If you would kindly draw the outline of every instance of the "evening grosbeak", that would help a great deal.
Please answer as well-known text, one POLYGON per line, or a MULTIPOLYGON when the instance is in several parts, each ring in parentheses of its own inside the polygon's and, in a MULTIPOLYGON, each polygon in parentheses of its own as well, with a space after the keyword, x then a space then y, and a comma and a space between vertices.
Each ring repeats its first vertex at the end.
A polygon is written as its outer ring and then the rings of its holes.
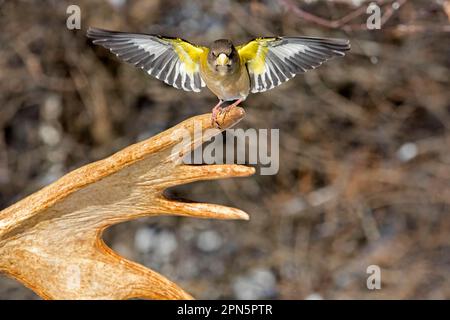
POLYGON ((235 47, 230 40, 222 39, 214 41, 209 48, 192 44, 182 39, 147 34, 129 33, 89 28, 87 36, 93 39, 93 43, 100 45, 108 49, 123 60, 145 70, 149 74, 178 89, 198 92, 206 86, 219 98, 219 102, 212 110, 212 121, 216 123, 216 118, 219 112, 232 108, 246 99, 250 92, 254 93, 266 91, 275 87, 299 74, 315 68, 335 56, 344 56, 344 52, 350 49, 349 40, 311 37, 267 37, 257 38, 243 45, 235 47), (220 107, 226 101, 234 101, 231 105, 225 108, 220 107))

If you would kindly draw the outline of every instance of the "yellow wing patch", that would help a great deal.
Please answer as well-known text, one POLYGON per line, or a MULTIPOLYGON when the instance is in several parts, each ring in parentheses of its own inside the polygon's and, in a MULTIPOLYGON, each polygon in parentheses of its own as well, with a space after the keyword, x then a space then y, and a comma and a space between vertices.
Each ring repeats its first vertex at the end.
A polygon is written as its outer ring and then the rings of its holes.
POLYGON ((277 39, 278 38, 257 38, 244 45, 238 46, 237 48, 239 55, 243 62, 247 64, 248 68, 256 75, 261 74, 265 72, 265 62, 267 51, 269 50, 268 43, 277 39))
POLYGON ((180 60, 184 65, 187 72, 192 73, 199 71, 199 66, 200 58, 207 48, 194 45, 186 41, 179 38, 173 39, 163 38, 164 40, 168 41, 173 44, 174 49, 178 56, 180 60))

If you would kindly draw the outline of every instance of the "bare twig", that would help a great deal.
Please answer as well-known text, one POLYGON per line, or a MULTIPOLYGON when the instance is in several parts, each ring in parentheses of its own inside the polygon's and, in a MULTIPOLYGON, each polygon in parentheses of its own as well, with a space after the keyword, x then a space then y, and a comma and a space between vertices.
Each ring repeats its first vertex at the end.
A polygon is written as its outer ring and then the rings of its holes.
MULTIPOLYGON (((384 1, 386 0, 373 1, 368 4, 362 5, 341 18, 335 20, 331 20, 323 18, 308 12, 302 9, 293 3, 292 0, 280 0, 280 3, 288 10, 304 20, 318 25, 324 27, 332 29, 342 29, 346 31, 350 31, 367 30, 367 26, 365 23, 361 24, 351 24, 352 21, 366 13, 368 6, 374 2, 378 5, 383 7, 384 12, 381 18, 380 25, 382 28, 407 1, 408 0, 384 1)), ((408 25, 400 24, 396 26, 383 29, 385 31, 400 34, 406 34, 422 32, 450 32, 450 25, 437 25, 429 26, 413 24, 408 25)), ((448 6, 444 5, 444 11, 448 6)))

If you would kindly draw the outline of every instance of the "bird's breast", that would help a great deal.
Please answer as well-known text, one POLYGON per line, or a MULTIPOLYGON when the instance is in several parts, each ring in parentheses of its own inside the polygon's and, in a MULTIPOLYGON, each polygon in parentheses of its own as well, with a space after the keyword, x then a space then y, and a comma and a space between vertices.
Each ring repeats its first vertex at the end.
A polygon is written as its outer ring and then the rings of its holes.
POLYGON ((240 99, 244 99, 248 96, 250 89, 250 80, 246 68, 240 68, 233 73, 227 74, 222 75, 212 70, 208 66, 204 66, 201 70, 201 74, 204 81, 207 87, 220 99, 226 101, 230 101, 240 99))

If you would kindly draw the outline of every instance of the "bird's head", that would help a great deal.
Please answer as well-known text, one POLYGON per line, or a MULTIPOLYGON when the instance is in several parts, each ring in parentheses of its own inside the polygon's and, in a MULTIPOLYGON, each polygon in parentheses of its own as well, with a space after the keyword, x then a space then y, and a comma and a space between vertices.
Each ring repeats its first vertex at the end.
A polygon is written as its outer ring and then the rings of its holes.
POLYGON ((210 48, 208 56, 208 64, 213 71, 217 72, 221 75, 225 75, 236 71, 239 65, 239 58, 238 53, 236 49, 230 40, 225 39, 221 39, 213 42, 210 48))

